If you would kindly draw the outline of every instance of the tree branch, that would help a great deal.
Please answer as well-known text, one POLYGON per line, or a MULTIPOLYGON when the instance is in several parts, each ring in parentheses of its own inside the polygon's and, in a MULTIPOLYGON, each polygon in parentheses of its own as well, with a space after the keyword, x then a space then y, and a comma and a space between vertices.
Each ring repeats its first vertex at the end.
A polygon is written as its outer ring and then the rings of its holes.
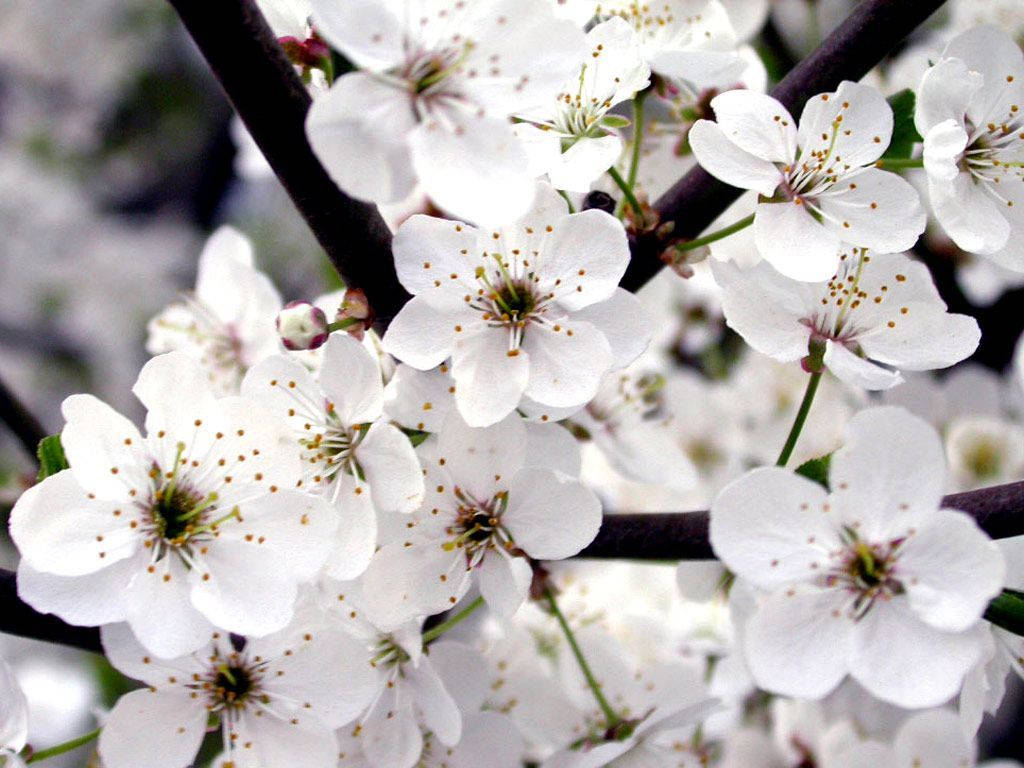
MULTIPOLYGON (((943 4, 944 0, 864 0, 843 23, 811 54, 790 71, 770 93, 796 116, 809 98, 819 93, 834 90, 842 80, 859 80, 943 4)), ((675 226, 669 237, 693 239, 706 229, 743 191, 720 182, 698 166, 681 178, 654 205, 661 222, 672 222, 675 226)), ((665 265, 660 258, 665 244, 654 233, 636 241, 630 265, 620 285, 628 290, 637 291, 665 265)))
MULTIPOLYGON (((605 514, 597 538, 578 556, 597 558, 623 558, 647 560, 676 560, 715 559, 708 536, 709 512, 702 511, 634 514, 605 514)), ((1024 535, 1024 481, 1020 481, 947 496, 943 500, 943 507, 962 511, 971 515, 989 536, 996 539, 1024 535)))
POLYGON ((391 233, 374 205, 350 198, 337 187, 314 154, 305 136, 305 119, 311 103, 309 95, 253 0, 170 0, 226 94, 345 284, 364 291, 382 328, 410 297, 397 279, 391 249, 391 233))
POLYGON ((31 458, 35 459, 39 442, 48 435, 40 423, 35 417, 20 401, 4 382, 0 379, 0 419, 18 439, 31 458))

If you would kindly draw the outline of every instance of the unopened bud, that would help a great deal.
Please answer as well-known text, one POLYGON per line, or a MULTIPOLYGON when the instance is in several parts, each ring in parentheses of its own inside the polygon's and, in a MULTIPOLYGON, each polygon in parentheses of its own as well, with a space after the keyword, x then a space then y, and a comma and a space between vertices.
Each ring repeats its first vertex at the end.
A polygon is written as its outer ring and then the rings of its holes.
POLYGON ((294 301, 287 304, 277 317, 276 326, 283 345, 290 350, 303 350, 316 349, 326 341, 328 336, 328 324, 325 313, 320 309, 304 301, 294 301))
POLYGON ((352 288, 346 291, 343 302, 338 312, 338 320, 349 317, 361 320, 365 320, 371 317, 371 310, 369 302, 364 292, 359 289, 352 288))

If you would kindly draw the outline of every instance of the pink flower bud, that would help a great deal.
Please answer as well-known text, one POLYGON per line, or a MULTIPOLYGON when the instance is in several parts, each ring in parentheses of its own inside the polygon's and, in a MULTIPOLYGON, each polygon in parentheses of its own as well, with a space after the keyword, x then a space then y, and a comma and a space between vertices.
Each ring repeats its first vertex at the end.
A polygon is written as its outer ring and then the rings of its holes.
POLYGON ((339 310, 339 320, 342 317, 351 317, 361 320, 365 320, 371 317, 371 310, 368 299, 363 291, 359 289, 350 289, 346 291, 343 302, 339 310))
POLYGON ((290 350, 305 350, 318 348, 328 339, 328 324, 324 311, 304 301, 294 301, 287 304, 277 317, 276 326, 284 346, 290 350))

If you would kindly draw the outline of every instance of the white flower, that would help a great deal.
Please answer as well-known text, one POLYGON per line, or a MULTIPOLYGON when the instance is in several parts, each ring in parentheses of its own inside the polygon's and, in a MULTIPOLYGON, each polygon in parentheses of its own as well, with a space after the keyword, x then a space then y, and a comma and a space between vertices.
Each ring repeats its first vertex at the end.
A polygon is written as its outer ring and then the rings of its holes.
POLYGON ((914 123, 924 140, 923 160, 928 177, 929 196, 938 222, 959 247, 967 251, 987 255, 1001 265, 1019 271, 1024 270, 1024 170, 1024 117, 1020 111, 1024 104, 1024 55, 1014 40, 1002 30, 991 26, 978 26, 960 35, 947 45, 940 60, 923 75, 918 96, 914 123))
POLYGON ((276 317, 276 328, 285 347, 291 351, 316 349, 325 343, 329 335, 327 318, 323 310, 306 302, 294 301, 288 303, 276 317))
POLYGON ((149 322, 147 351, 155 355, 177 350, 187 352, 201 364, 218 394, 234 394, 247 368, 264 357, 281 350, 273 320, 282 307, 281 299, 269 278, 254 267, 252 245, 243 234, 226 225, 217 230, 207 242, 200 256, 195 291, 180 303, 171 304, 149 322))
POLYGON ((976 321, 970 316, 948 313, 926 266, 901 254, 874 256, 854 248, 841 254, 836 274, 820 284, 790 281, 764 262, 746 271, 726 262, 713 264, 714 275, 723 288, 722 304, 727 323, 754 349, 781 362, 797 361, 809 354, 809 345, 824 345, 824 365, 848 385, 870 389, 886 389, 902 382, 900 370, 926 370, 948 367, 972 355, 978 345, 981 333, 976 321))
POLYGON ((563 460, 544 451, 527 452, 527 430, 516 414, 487 429, 468 428, 456 415, 445 425, 436 441, 429 441, 419 448, 426 473, 427 494, 422 507, 397 538, 377 551, 364 577, 368 599, 374 600, 373 614, 382 625, 389 626, 415 616, 436 613, 451 607, 476 583, 492 611, 505 616, 513 614, 526 598, 533 574, 527 558, 555 560, 575 555, 593 539, 600 525, 601 507, 593 492, 561 472, 563 460))
POLYGON ((350 195, 376 202, 393 202, 410 195, 418 179, 425 193, 441 208, 486 224, 522 214, 529 205, 535 189, 526 171, 526 154, 512 130, 508 116, 547 104, 577 66, 584 36, 571 22, 555 19, 548 0, 447 0, 426 6, 420 3, 373 0, 312 0, 315 28, 359 68, 339 78, 328 93, 314 102, 306 126, 311 145, 335 181, 350 195))
POLYGON ((279 38, 289 36, 304 40, 309 37, 310 33, 309 19, 312 13, 310 3, 306 0, 258 0, 257 5, 274 34, 279 38))
POLYGON ((321 494, 335 506, 341 521, 335 549, 327 563, 327 574, 337 579, 353 579, 365 570, 376 544, 377 525, 375 510, 381 513, 410 512, 418 507, 424 496, 423 475, 410 440, 396 427, 382 419, 384 388, 378 364, 358 341, 344 333, 333 333, 323 347, 323 359, 316 378, 303 365, 285 355, 269 357, 250 370, 242 385, 242 393, 272 410, 290 425, 297 456, 303 468, 304 488, 321 494))
POLYGON ((60 436, 71 468, 51 476, 22 495, 11 514, 11 534, 23 557, 19 569, 19 596, 38 610, 55 613, 73 624, 93 625, 126 620, 144 645, 158 656, 173 657, 192 651, 204 643, 214 625, 239 634, 260 635, 279 630, 291 619, 298 585, 315 577, 331 550, 339 515, 329 504, 296 488, 303 473, 285 423, 253 402, 238 397, 214 398, 204 373, 188 355, 178 352, 156 357, 145 365, 133 390, 148 411, 144 438, 132 423, 89 394, 71 396, 62 405, 67 422, 60 436))
POLYGON ((945 438, 946 451, 955 490, 969 490, 988 485, 994 485, 1020 479, 1024 470, 1024 428, 1020 424, 999 416, 967 415, 950 421, 947 427, 945 438))
POLYGON ((18 755, 26 743, 28 732, 28 706, 24 695, 10 667, 4 660, 0 658, 0 768, 24 768, 24 763, 18 755))
POLYGON ((587 34, 587 50, 579 71, 571 76, 555 99, 543 109, 521 116, 527 121, 516 126, 516 134, 534 143, 540 165, 533 170, 547 173, 554 187, 575 192, 589 192, 592 183, 619 159, 623 145, 621 137, 601 122, 614 105, 631 98, 649 84, 650 69, 642 57, 637 34, 629 24, 620 18, 614 17, 593 27, 587 34))
POLYGON ((580 407, 593 397, 606 370, 624 366, 642 352, 649 336, 641 303, 617 285, 629 261, 628 243, 621 222, 598 209, 568 215, 564 202, 549 185, 539 185, 535 208, 513 225, 485 231, 461 223, 419 215, 411 217, 396 233, 394 248, 399 280, 415 296, 403 307, 384 335, 384 349, 421 371, 435 367, 451 356, 458 410, 473 427, 495 423, 514 410, 525 397, 548 407, 580 407))
POLYGON ((849 422, 847 444, 833 455, 830 474, 831 494, 811 481, 780 468, 756 469, 726 487, 712 503, 710 536, 715 552, 731 570, 769 592, 745 627, 744 650, 750 671, 762 689, 810 699, 824 697, 848 674, 879 698, 906 707, 936 706, 956 694, 966 673, 981 655, 984 627, 978 622, 988 602, 1001 590, 1005 567, 999 550, 966 514, 940 508, 946 478, 941 443, 932 429, 918 418, 894 407, 865 409, 849 422))
POLYGON ((106 655, 115 668, 149 686, 122 696, 109 714, 100 737, 99 752, 105 768, 177 768, 191 764, 206 733, 209 717, 216 716, 223 738, 223 750, 233 768, 323 768, 335 763, 338 749, 334 729, 352 721, 368 705, 375 690, 372 674, 358 641, 329 626, 318 613, 306 609, 285 629, 267 637, 244 639, 244 646, 224 633, 213 633, 202 648, 189 655, 166 660, 151 657, 123 623, 104 627, 101 634, 106 655))
POLYGON ((643 55, 652 70, 659 74, 687 81, 699 88, 734 77, 742 70, 743 64, 736 52, 736 36, 724 6, 716 0, 664 0, 654 4, 632 0, 600 0, 594 4, 596 16, 600 19, 620 17, 634 27, 640 40, 643 55))
POLYGON ((788 111, 772 97, 744 90, 726 92, 712 99, 717 121, 697 120, 688 136, 697 161, 710 173, 730 185, 757 191, 762 197, 755 211, 754 232, 758 252, 786 277, 809 281, 825 280, 836 271, 841 241, 887 254, 911 248, 925 228, 926 216, 916 192, 910 184, 898 176, 872 167, 888 146, 893 126, 892 110, 879 92, 871 87, 844 80, 835 92, 816 95, 805 105, 798 130, 788 111))

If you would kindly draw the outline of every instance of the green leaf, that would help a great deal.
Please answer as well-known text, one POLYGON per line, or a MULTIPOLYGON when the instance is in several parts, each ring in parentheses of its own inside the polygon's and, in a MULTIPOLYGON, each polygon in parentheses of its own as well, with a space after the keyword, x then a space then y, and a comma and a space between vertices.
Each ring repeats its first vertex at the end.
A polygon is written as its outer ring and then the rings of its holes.
POLYGON ((922 138, 917 131, 914 122, 914 116, 916 100, 915 94, 908 88, 891 96, 887 99, 893 111, 893 131, 891 140, 888 148, 883 156, 885 158, 911 158, 914 144, 922 142, 922 138))
POLYGON ((421 444, 430 436, 431 432, 404 428, 403 426, 402 431, 410 441, 413 447, 417 447, 421 444))
POLYGON ((60 439, 60 434, 49 436, 40 441, 37 450, 37 454, 40 466, 37 480, 41 481, 52 475, 69 467, 60 439))
POLYGON ((601 125, 612 128, 622 128, 627 127, 632 123, 629 119, 623 116, 618 115, 608 114, 601 119, 601 125))
POLYGON ((809 460, 796 468, 795 472, 819 484, 827 490, 829 490, 828 477, 831 458, 833 454, 827 454, 823 456, 809 460))
POLYGON ((1002 593, 990 602, 983 616, 989 622, 1019 636, 1024 636, 1024 592, 1005 588, 1002 593))

